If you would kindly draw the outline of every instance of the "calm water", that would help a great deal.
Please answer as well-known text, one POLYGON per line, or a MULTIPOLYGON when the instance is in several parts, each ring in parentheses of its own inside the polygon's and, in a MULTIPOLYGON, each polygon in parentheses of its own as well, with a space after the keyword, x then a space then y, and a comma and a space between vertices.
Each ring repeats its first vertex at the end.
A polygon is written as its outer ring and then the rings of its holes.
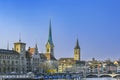
MULTIPOLYGON (((76 80, 120 80, 120 77, 119 79, 111 78, 87 78, 85 79, 73 79, 76 80)), ((72 79, 54 79, 55 80, 74 80, 72 79)), ((48 79, 48 80, 52 80, 52 79, 48 79)))
POLYGON ((87 78, 85 79, 80 79, 83 80, 120 80, 120 77, 119 79, 111 78, 87 78))

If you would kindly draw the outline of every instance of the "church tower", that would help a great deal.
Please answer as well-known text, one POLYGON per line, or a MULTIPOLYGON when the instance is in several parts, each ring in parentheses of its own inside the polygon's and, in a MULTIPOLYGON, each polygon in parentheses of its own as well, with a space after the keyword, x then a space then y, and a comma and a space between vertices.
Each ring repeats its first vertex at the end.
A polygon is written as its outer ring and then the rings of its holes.
POLYGON ((25 52, 26 47, 26 43, 21 42, 21 39, 19 39, 19 42, 14 43, 14 50, 18 52, 19 53, 25 52))
POLYGON ((80 62, 80 48, 78 39, 77 39, 75 48, 74 49, 74 60, 79 60, 80 62))
POLYGON ((38 52, 39 54, 37 44, 35 44, 35 51, 36 55, 38 52))
POLYGON ((54 45, 52 39, 52 34, 51 25, 51 21, 50 19, 49 26, 49 31, 48 40, 46 46, 46 53, 48 53, 52 55, 53 57, 54 55, 54 45))

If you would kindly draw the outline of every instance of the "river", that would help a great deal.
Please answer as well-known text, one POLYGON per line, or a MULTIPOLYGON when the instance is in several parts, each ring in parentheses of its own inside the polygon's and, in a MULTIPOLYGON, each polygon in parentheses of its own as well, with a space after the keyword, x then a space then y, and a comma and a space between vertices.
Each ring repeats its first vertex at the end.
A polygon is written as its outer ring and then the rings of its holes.
MULTIPOLYGON (((113 78, 84 78, 86 79, 82 78, 84 79, 73 79, 76 80, 120 80, 120 77, 119 79, 113 78)), ((48 80, 74 80, 72 79, 45 79, 48 80)))
POLYGON ((82 80, 120 80, 120 77, 119 79, 113 78, 87 78, 85 79, 79 79, 82 80))

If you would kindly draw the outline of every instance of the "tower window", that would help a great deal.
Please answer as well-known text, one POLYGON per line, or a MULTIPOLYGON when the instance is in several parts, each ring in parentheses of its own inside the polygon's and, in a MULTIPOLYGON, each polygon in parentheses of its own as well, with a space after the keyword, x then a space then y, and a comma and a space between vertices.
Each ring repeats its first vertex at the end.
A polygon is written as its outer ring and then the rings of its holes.
POLYGON ((47 49, 47 52, 49 52, 49 49, 47 49))
POLYGON ((18 52, 18 47, 17 50, 18 52))

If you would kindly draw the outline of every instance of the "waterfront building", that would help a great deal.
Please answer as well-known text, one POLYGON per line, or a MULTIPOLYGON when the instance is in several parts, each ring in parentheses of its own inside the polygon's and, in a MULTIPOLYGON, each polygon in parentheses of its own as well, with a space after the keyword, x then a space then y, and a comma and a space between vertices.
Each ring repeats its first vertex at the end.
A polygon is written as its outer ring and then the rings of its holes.
POLYGON ((37 45, 37 43, 34 48, 29 47, 27 51, 26 48, 26 43, 22 42, 20 38, 19 41, 14 43, 14 48, 12 50, 6 49, 0 49, 0 74, 15 73, 23 73, 21 74, 31 72, 35 73, 39 73, 43 72, 45 68, 44 68, 45 66, 42 65, 46 63, 49 65, 47 66, 46 67, 50 67, 45 69, 51 70, 55 71, 53 72, 57 71, 58 67, 58 63, 57 60, 54 55, 54 45, 52 39, 51 21, 50 19, 49 28, 49 33, 48 40, 46 44, 46 52, 44 53, 39 53, 39 51, 37 45))
POLYGON ((120 73, 120 60, 118 61, 114 61, 114 63, 117 67, 117 73, 120 73))
POLYGON ((60 58, 59 61, 58 72, 76 72, 76 70, 77 70, 79 66, 74 66, 79 64, 77 63, 81 61, 80 58, 80 48, 78 39, 77 38, 76 44, 74 50, 74 57, 72 58, 60 58))
POLYGON ((58 71, 61 72, 71 72, 72 70, 72 68, 75 63, 75 62, 74 58, 60 58, 59 61, 58 71))
POLYGON ((17 52, 13 50, 0 49, 0 74, 8 73, 13 72, 20 72, 20 65, 21 67, 20 62, 19 56, 20 57, 18 52, 17 52))
POLYGON ((116 73, 117 71, 117 67, 114 63, 110 63, 106 65, 106 69, 107 73, 116 73))
POLYGON ((26 73, 27 71, 27 67, 26 63, 27 65, 26 58, 26 54, 25 56, 26 52, 26 43, 21 42, 21 39, 19 39, 19 41, 15 43, 14 44, 14 51, 18 52, 19 56, 19 59, 18 57, 20 64, 19 62, 20 67, 19 65, 20 71, 20 73, 26 73))
POLYGON ((51 25, 51 21, 50 19, 49 26, 49 31, 48 40, 46 44, 46 53, 44 54, 47 60, 46 59, 46 64, 50 65, 49 66, 49 70, 47 71, 52 72, 57 72, 58 68, 58 64, 57 60, 54 55, 54 44, 52 38, 52 32, 51 25))

